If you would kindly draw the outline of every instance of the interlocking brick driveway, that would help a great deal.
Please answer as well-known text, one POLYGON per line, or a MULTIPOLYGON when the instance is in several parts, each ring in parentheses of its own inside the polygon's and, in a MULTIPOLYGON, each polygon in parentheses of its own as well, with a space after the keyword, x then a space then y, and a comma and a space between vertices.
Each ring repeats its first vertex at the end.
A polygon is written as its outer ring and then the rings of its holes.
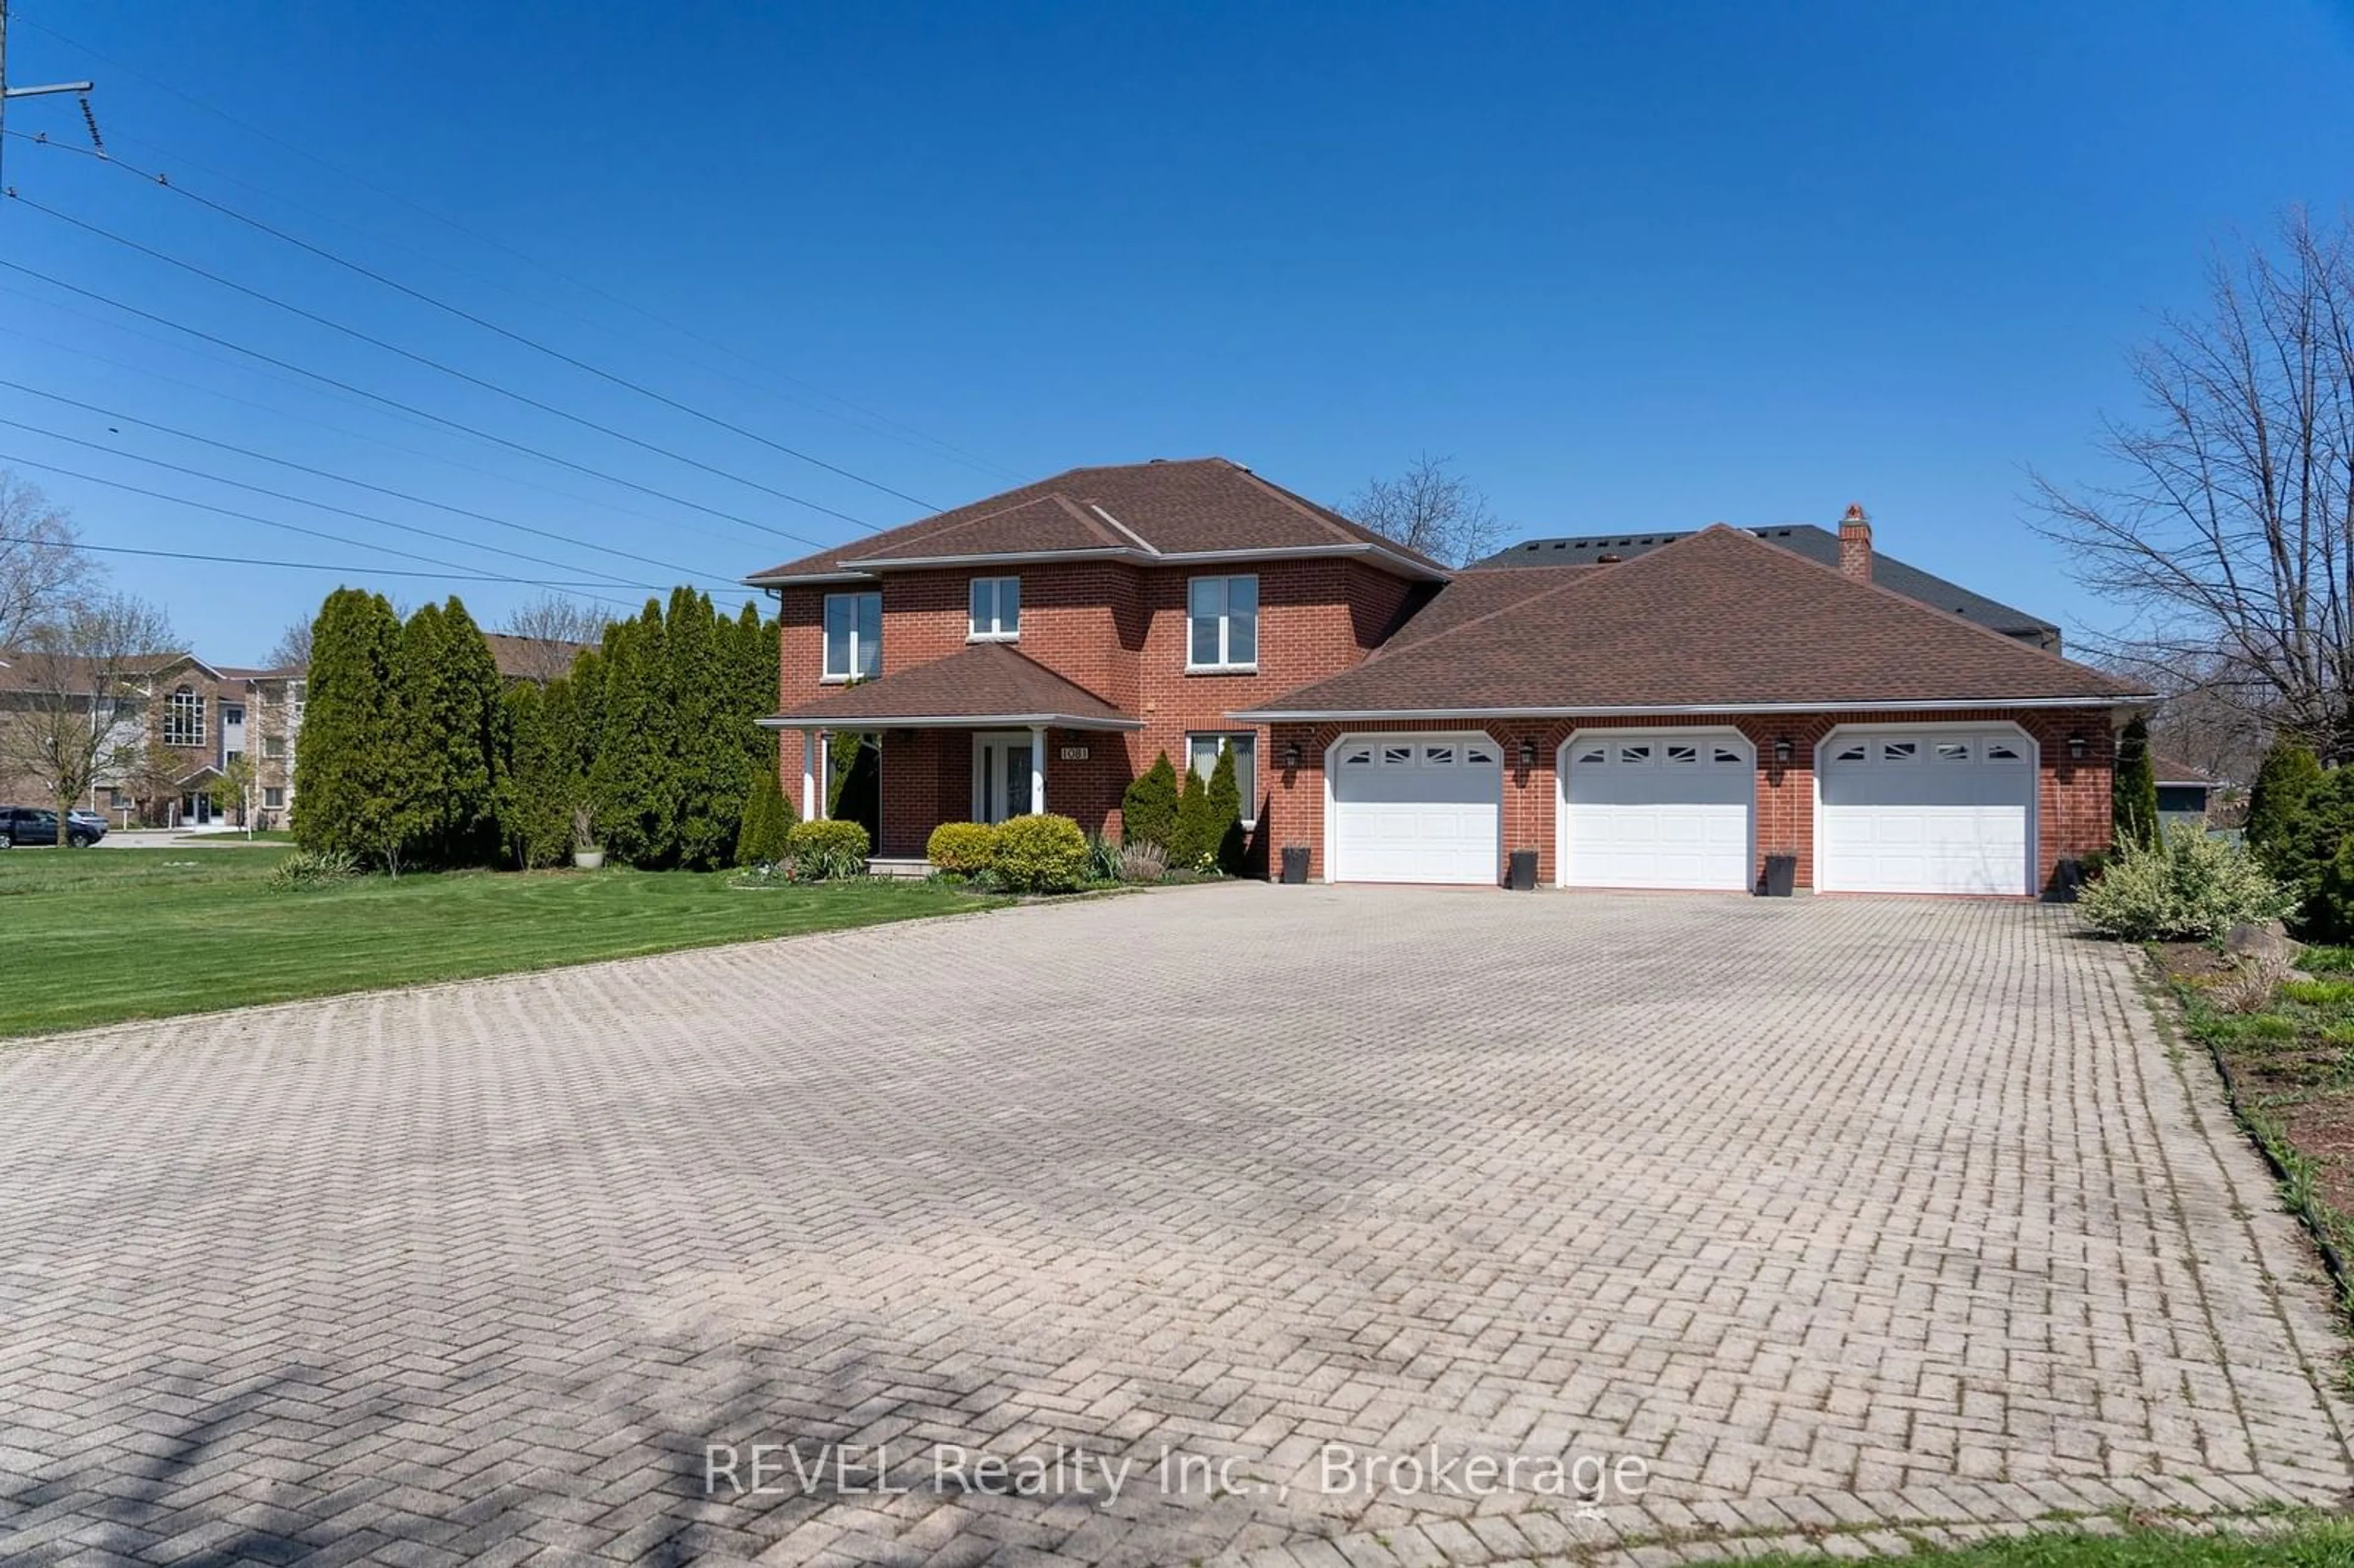
POLYGON ((2343 1501, 2349 1453, 2325 1380, 2340 1354, 2313 1268, 2199 1062, 2170 1058, 2120 952, 2071 938, 2062 911, 1953 902, 1534 896, 1246 885, 1043 907, 0 1045, 0 1556, 14 1564, 112 1552, 155 1562, 689 1560, 1171 1563, 1253 1551, 1287 1564, 1479 1562, 1675 1529, 2016 1519, 2141 1501, 2227 1510, 2274 1498, 2343 1501), (929 1480, 936 1443, 1014 1456, 1067 1444, 1140 1461, 1119 1500, 917 1489, 905 1496, 704 1496, 706 1443, 888 1443, 901 1479, 929 1480), (1553 1496, 1328 1495, 1316 1485, 1326 1443, 1377 1453, 1639 1456, 1655 1479, 1596 1526, 1553 1496), (1218 1496, 1164 1494, 1144 1472, 1162 1450, 1240 1460, 1218 1496))

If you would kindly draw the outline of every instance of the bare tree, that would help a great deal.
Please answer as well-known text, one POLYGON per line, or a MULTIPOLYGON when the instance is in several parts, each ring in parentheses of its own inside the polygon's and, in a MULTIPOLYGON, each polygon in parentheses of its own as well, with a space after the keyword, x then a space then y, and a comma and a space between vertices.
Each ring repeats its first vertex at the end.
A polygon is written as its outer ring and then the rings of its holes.
POLYGON ((1502 528, 1480 489, 1451 468, 1453 459, 1425 454, 1419 454, 1396 479, 1373 478, 1338 510, 1353 521, 1430 558, 1448 564, 1468 564, 1493 552, 1502 528))
POLYGON ((286 626, 265 659, 265 666, 273 670, 307 668, 311 655, 313 616, 306 612, 286 626))
POLYGON ((2118 471, 2114 481, 2073 489, 2034 474, 2041 530, 2070 549, 2080 582, 2131 608, 2134 621, 2103 651, 2162 690, 2196 683, 2207 696, 2304 739, 2327 759, 2354 759, 2354 602, 2347 579, 2354 562, 2354 260, 2346 224, 2317 226, 2303 211, 2285 217, 2277 247, 2252 246, 2211 266, 2207 306, 2198 318, 2173 318, 2131 360, 2146 408, 2139 423, 2105 420, 2100 448, 2118 471))
POLYGON ((68 512, 50 502, 40 489, 0 469, 0 651, 14 647, 36 620, 90 581, 94 574, 88 558, 77 547, 77 537, 68 512))
POLYGON ((134 772, 146 739, 147 678, 173 655, 174 633, 163 610, 127 594, 82 595, 29 627, 10 657, 8 705, 0 711, 0 753, 16 770, 41 781, 55 804, 59 844, 68 839, 67 812, 102 779, 134 772))
POLYGON ((508 635, 524 641, 526 645, 513 652, 514 673, 544 683, 567 675, 581 645, 600 643, 608 622, 608 616, 592 605, 550 593, 526 603, 510 614, 501 630, 508 635))

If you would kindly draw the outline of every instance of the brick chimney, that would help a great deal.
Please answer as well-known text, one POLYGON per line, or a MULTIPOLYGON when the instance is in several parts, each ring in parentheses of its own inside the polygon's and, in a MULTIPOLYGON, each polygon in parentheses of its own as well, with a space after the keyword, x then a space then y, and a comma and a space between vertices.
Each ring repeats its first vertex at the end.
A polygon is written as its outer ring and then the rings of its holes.
POLYGON ((1842 515, 1838 531, 1840 568, 1843 575, 1868 583, 1872 577, 1872 528, 1868 515, 1860 504, 1850 504, 1842 515))

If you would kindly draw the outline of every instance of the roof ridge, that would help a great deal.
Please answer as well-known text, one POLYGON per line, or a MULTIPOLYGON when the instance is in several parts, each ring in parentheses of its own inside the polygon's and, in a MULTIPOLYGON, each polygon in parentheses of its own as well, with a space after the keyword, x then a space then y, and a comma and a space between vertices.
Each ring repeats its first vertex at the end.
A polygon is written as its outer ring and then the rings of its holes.
MULTIPOLYGON (((1511 612, 1524 609, 1536 603, 1598 580, 1601 574, 1589 571, 1571 579, 1548 587, 1449 627, 1445 627, 1410 643, 1400 644, 1395 634, 1356 668, 1375 663, 1392 652, 1425 649, 1434 643, 1511 612)), ((1508 568, 1497 568, 1497 575, 1501 576, 1508 568)), ((1399 632, 1411 630, 1411 620, 1399 632)), ((1529 568, 1509 568, 1522 573, 1529 568)))
MULTIPOLYGON (((1101 526, 1081 514, 1083 510, 1066 493, 1057 490, 1049 490, 986 512, 976 513, 926 531, 904 541, 910 546, 961 533, 977 525, 1045 503, 1054 503, 1080 519, 1097 537, 1105 537, 1101 526)), ((839 557, 840 565, 852 567, 863 561, 901 559, 898 556, 865 550, 852 554, 854 545, 836 547, 843 552, 839 557)), ((951 513, 939 513, 901 527, 911 528, 949 516, 951 513)), ((865 543, 879 543, 882 535, 865 543)))
POLYGON ((1968 618, 1905 595, 1870 579, 1852 577, 1840 568, 1779 547, 1744 530, 1719 522, 1684 538, 1659 547, 1622 566, 1634 567, 1718 530, 1837 578, 1843 583, 1873 593, 1911 611, 1935 615, 1950 623, 1967 627, 1972 633, 2003 647, 2073 671, 2080 671, 2111 685, 2121 694, 2132 693, 2131 684, 2059 654, 2027 643, 1968 618))

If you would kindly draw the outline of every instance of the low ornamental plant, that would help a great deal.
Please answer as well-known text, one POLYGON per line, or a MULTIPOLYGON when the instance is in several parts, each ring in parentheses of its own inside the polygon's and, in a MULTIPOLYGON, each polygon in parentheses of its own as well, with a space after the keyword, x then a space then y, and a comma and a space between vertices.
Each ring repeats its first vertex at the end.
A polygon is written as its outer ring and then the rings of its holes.
POLYGON ((1007 890, 1028 893, 1059 893, 1076 889, 1088 874, 1090 856, 1087 837, 1072 818, 1049 814, 1011 819, 997 828, 995 852, 989 869, 1007 890))
POLYGON ((302 891, 344 883, 362 874, 364 867, 355 856, 338 850, 297 850, 291 853, 273 869, 266 885, 271 891, 302 891))
POLYGON ((2236 924, 2266 922, 2291 915, 2297 905, 2294 893, 2264 870, 2244 849, 2191 829, 2177 828, 2151 845, 2125 844, 2082 894, 2077 907, 2094 929, 2122 940, 2221 940, 2236 924))
POLYGON ((793 865, 795 881, 825 881, 854 878, 864 874, 871 844, 864 828, 857 822, 826 820, 798 822, 787 831, 785 853, 793 865))
POLYGON ((1140 842, 1126 845, 1120 852, 1117 874, 1120 881, 1136 884, 1150 884, 1160 882, 1168 871, 1167 855, 1159 844, 1149 842, 1140 842))
POLYGON ((930 833, 927 845, 927 857, 939 871, 967 877, 974 875, 990 866, 995 849, 999 829, 990 824, 961 821, 942 823, 930 833))

